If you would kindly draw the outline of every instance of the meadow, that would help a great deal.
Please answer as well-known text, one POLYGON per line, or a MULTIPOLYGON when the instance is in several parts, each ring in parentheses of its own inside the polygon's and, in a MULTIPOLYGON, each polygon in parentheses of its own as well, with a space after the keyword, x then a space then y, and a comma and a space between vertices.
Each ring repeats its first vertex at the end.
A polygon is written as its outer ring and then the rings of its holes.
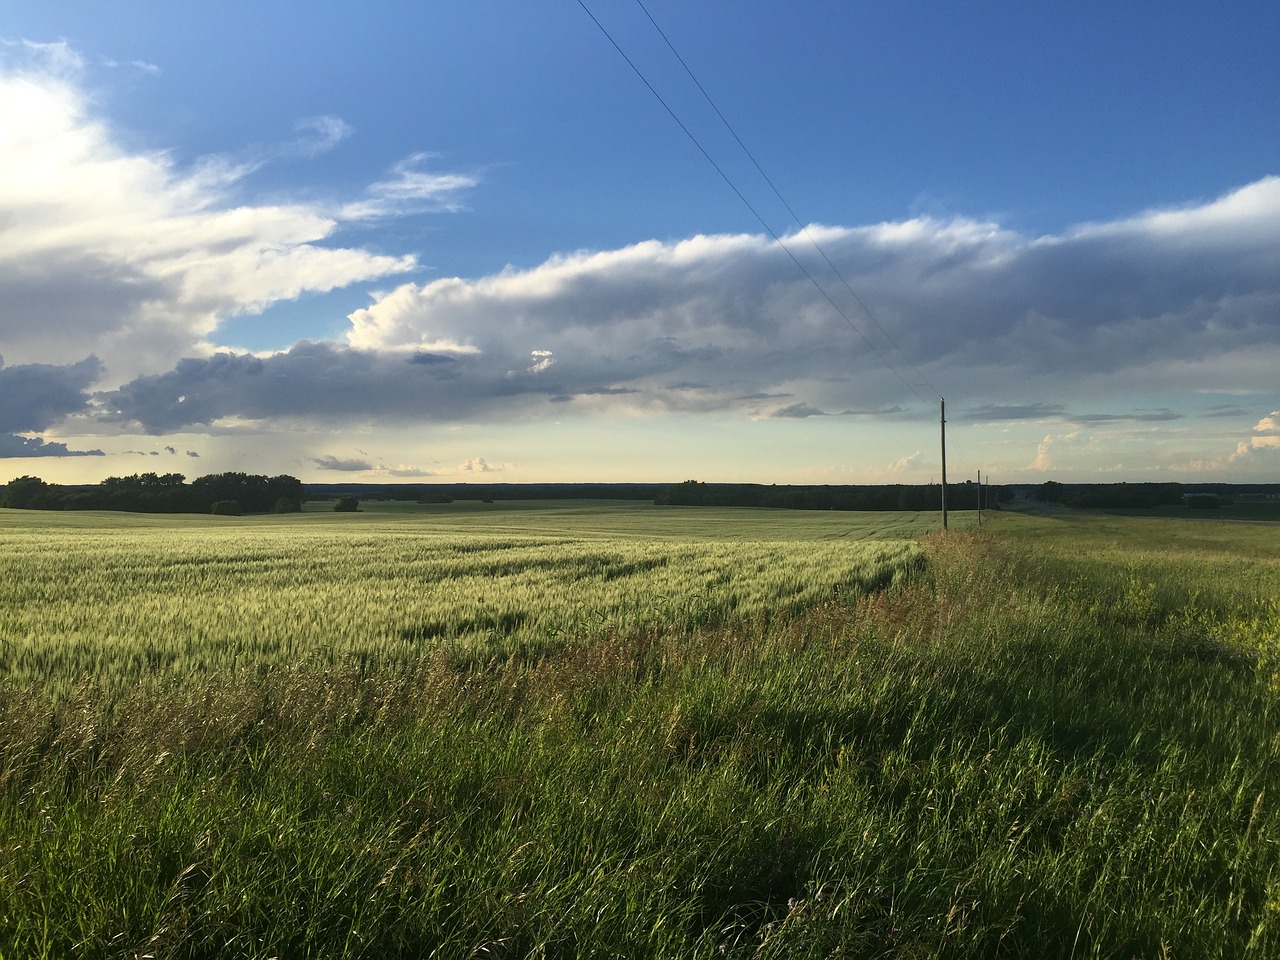
POLYGON ((1280 527, 1089 516, 998 516, 981 531, 929 532, 929 517, 541 504, 394 509, 263 518, 166 518, 0 512, 5 679, 0 691, 0 957, 1273 957, 1280 954, 1280 817, 1271 786, 1280 767, 1280 527))

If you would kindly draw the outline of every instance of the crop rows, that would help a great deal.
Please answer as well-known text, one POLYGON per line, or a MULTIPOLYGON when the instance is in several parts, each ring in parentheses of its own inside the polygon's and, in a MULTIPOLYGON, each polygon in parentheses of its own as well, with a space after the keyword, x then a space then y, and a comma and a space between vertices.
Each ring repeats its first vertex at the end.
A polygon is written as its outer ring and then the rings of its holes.
POLYGON ((85 681, 120 686, 303 662, 394 664, 441 653, 463 662, 538 656, 587 639, 782 615, 846 591, 864 591, 892 581, 919 560, 918 547, 911 541, 672 541, 396 531, 365 533, 360 525, 312 522, 304 525, 210 526, 156 524, 118 529, 31 528, 0 530, 0 675, 50 691, 85 681))

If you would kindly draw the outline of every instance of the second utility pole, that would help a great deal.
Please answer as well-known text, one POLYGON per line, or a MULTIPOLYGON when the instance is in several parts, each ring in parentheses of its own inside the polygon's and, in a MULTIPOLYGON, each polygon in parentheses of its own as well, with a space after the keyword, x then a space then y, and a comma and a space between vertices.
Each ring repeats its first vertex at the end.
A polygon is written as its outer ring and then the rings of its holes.
POLYGON ((942 480, 941 489, 941 503, 942 527, 945 532, 948 528, 947 495, 945 425, 945 401, 943 397, 940 401, 941 454, 942 459, 941 476, 942 480))

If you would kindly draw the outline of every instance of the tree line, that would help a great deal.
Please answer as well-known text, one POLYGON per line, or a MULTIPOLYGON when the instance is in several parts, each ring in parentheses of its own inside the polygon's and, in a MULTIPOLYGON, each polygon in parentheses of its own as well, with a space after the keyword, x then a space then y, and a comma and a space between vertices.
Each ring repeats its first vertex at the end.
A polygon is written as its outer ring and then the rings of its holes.
MULTIPOLYGON (((862 511, 923 511, 940 509, 941 490, 938 484, 922 485, 893 484, 877 485, 780 485, 710 483, 690 480, 669 487, 655 498, 655 504, 666 505, 771 507, 796 509, 862 511)), ((947 503, 950 510, 972 510, 977 508, 979 493, 977 484, 947 484, 947 503)), ((984 485, 981 492, 983 509, 991 509, 1012 498, 1012 491, 1002 487, 989 487, 984 485)))
MULTIPOLYGON (((1080 508, 1124 509, 1178 505, 1196 497, 1188 495, 1185 486, 1176 482, 1152 482, 1093 484, 1070 484, 1047 480, 1034 490, 1034 499, 1044 502, 1057 503, 1080 508)), ((1213 497, 1213 506, 1218 505, 1219 498, 1213 497)), ((1189 505, 1209 505, 1194 503, 1189 505)))
POLYGON ((61 485, 49 483, 35 476, 18 477, 4 486, 0 506, 22 509, 67 510, 109 510, 149 513, 209 513, 232 514, 300 511, 306 496, 304 485, 296 478, 285 475, 271 477, 230 472, 203 476, 186 484, 184 475, 147 473, 123 477, 109 477, 95 485, 61 485))

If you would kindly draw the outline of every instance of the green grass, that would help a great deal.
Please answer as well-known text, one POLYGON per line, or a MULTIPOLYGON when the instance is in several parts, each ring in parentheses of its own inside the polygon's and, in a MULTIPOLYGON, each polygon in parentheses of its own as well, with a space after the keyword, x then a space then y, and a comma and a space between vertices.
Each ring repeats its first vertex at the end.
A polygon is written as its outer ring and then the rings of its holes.
POLYGON ((109 691, 86 678, 67 695, 10 683, 0 699, 0 957, 782 957, 1269 958, 1280 954, 1280 820, 1272 791, 1280 761, 1279 708, 1264 643, 1279 645, 1280 542, 1262 527, 1231 537, 1162 521, 1002 516, 983 533, 928 538, 926 568, 873 593, 841 592, 783 612, 587 635, 543 657, 464 663, 437 654, 384 662, 301 660, 254 671, 211 672, 167 690, 109 691))
POLYGON ((1280 503, 1244 501, 1209 509, 1197 509, 1182 505, 1146 508, 1120 509, 1110 509, 1105 512, 1123 516, 1146 517, 1174 519, 1194 519, 1223 522, 1227 521, 1280 523, 1280 503))
POLYGON ((68 691, 79 682, 115 689, 182 683, 214 673, 250 672, 307 661, 320 665, 404 666, 442 654, 458 667, 511 658, 530 661, 584 641, 661 629, 678 629, 786 615, 844 591, 864 591, 889 583, 920 561, 919 548, 907 536, 926 527, 917 515, 816 514, 788 527, 767 511, 677 511, 633 506, 519 504, 496 509, 382 508, 363 514, 318 513, 249 519, 216 517, 132 518, 114 514, 0 512, 0 671, 12 681, 68 691))

